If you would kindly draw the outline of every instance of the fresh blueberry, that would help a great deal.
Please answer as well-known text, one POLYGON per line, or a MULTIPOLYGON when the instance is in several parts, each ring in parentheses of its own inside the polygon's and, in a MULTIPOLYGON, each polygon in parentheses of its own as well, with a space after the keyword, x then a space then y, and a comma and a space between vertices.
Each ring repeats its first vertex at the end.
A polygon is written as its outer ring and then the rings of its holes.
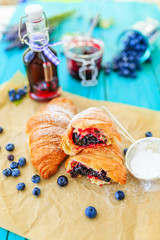
POLYGON ((104 70, 104 72, 106 75, 110 75, 111 71, 111 69, 106 67, 104 70))
POLYGON ((130 71, 128 69, 124 69, 122 70, 122 74, 124 77, 128 77, 130 75, 130 71))
POLYGON ((10 96, 9 99, 12 103, 13 102, 15 101, 15 96, 10 96))
POLYGON ((16 93, 15 98, 15 100, 19 100, 23 97, 18 93, 16 93))
POLYGON ((120 190, 115 193, 115 198, 118 200, 123 200, 125 197, 125 193, 122 191, 120 190))
POLYGON ((7 157, 7 158, 9 161, 13 161, 14 159, 14 155, 13 154, 9 154, 7 157))
POLYGON ((149 131, 145 133, 145 136, 148 137, 152 137, 154 135, 149 131))
POLYGON ((25 188, 25 183, 21 182, 17 184, 16 189, 19 191, 23 191, 25 188))
POLYGON ((112 66, 113 71, 115 71, 115 72, 119 70, 119 68, 117 64, 115 63, 113 63, 112 66))
POLYGON ((129 66, 128 66, 131 71, 135 71, 136 69, 136 64, 134 63, 130 63, 129 66))
POLYGON ((16 168, 12 170, 12 176, 14 177, 18 177, 20 174, 20 170, 17 168, 16 168))
POLYGON ((27 88, 27 86, 24 86, 25 91, 27 88))
POLYGON ((33 175, 31 179, 33 183, 39 183, 41 179, 39 175, 35 174, 36 175, 33 175))
POLYGON ((0 128, 0 133, 2 133, 3 132, 3 128, 1 126, 0 128))
POLYGON ((3 175, 7 177, 11 175, 12 174, 12 170, 9 168, 7 168, 3 170, 3 175))
POLYGON ((20 157, 22 158, 19 158, 18 163, 21 167, 26 165, 26 159, 24 157, 20 157))
POLYGON ((132 72, 130 75, 131 78, 136 78, 137 76, 136 72, 132 72))
POLYGON ((40 195, 41 191, 38 187, 35 187, 32 192, 33 195, 38 196, 40 195))
POLYGON ((10 165, 10 168, 13 169, 18 168, 18 163, 14 161, 14 163, 13 161, 10 165))
POLYGON ((9 151, 13 151, 14 149, 14 144, 10 143, 9 142, 6 146, 6 150, 9 151))
POLYGON ((8 93, 9 96, 14 96, 16 93, 17 92, 13 89, 11 89, 8 93))
POLYGON ((126 155, 128 148, 125 148, 123 152, 124 152, 124 155, 126 155))
POLYGON ((17 94, 20 94, 21 98, 22 97, 26 94, 26 90, 25 92, 24 90, 20 88, 20 89, 17 90, 17 94))
POLYGON ((97 214, 97 212, 95 208, 91 206, 88 206, 85 210, 85 215, 90 218, 95 218, 97 214))
POLYGON ((68 183, 68 178, 67 177, 62 175, 63 176, 58 177, 57 182, 58 185, 62 187, 66 186, 68 183))

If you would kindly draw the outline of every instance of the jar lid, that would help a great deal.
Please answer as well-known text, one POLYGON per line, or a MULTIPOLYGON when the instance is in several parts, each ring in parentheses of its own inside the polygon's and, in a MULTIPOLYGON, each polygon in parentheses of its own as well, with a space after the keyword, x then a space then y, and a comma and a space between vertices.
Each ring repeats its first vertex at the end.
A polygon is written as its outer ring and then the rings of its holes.
POLYGON ((28 17, 28 19, 29 21, 34 22, 40 20, 42 17, 42 9, 41 5, 37 4, 33 4, 31 5, 30 5, 25 8, 25 12, 28 17))

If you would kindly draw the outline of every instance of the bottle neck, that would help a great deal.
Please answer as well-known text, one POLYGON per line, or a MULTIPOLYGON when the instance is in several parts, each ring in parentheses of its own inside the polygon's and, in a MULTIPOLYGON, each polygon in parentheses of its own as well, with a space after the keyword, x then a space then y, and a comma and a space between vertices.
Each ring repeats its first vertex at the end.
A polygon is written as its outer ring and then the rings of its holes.
POLYGON ((26 21, 26 26, 29 39, 29 44, 30 48, 34 51, 42 51, 43 47, 48 44, 49 40, 48 29, 47 30, 46 26, 44 18, 43 17, 40 21, 36 22, 34 22, 26 21))

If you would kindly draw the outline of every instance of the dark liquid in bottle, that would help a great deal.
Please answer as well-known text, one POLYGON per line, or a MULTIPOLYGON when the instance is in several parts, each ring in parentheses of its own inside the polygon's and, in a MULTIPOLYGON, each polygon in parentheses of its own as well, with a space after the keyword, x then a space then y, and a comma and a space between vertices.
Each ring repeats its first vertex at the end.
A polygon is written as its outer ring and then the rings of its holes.
MULTIPOLYGON (((93 54, 99 51, 100 47, 97 45, 95 46, 82 46, 78 47, 78 46, 71 49, 70 51, 78 55, 88 55, 93 54)), ((73 77, 78 80, 82 80, 81 79, 79 75, 79 70, 82 65, 82 63, 71 59, 68 59, 67 64, 68 64, 68 68, 69 72, 72 76, 73 77)), ((86 65, 87 69, 85 74, 86 78, 86 80, 90 80, 92 77, 92 70, 89 69, 90 65, 86 65)), ((101 66, 102 57, 101 57, 96 60, 95 59, 95 64, 98 70, 98 74, 100 72, 101 66)))
MULTIPOLYGON (((30 97, 35 100, 42 101, 46 101, 58 96, 61 94, 61 89, 59 88, 57 72, 57 66, 56 66, 47 58, 43 52, 44 51, 38 52, 33 51, 29 48, 24 54, 23 59, 26 69, 28 77, 30 88, 30 97)), ((56 55, 56 53, 53 49, 49 49, 56 55)))

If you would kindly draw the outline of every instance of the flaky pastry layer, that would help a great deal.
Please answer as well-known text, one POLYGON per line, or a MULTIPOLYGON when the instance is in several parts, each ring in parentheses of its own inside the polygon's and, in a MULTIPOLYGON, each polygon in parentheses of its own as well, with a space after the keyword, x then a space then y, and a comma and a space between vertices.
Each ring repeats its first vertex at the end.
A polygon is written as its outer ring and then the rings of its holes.
MULTIPOLYGON (((74 162, 80 163, 85 166, 89 169, 90 168, 100 173, 103 169, 107 174, 105 175, 110 178, 111 178, 112 182, 117 182, 123 185, 126 183, 127 174, 126 173, 126 169, 124 165, 123 164, 123 160, 119 147, 115 144, 114 144, 107 147, 102 147, 100 146, 94 149, 95 148, 89 148, 85 149, 77 155, 76 156, 72 156, 67 160, 65 164, 66 170, 69 174, 72 169, 73 171, 73 166, 74 162)), ((94 177, 88 178, 90 178, 92 182, 96 183, 98 185, 102 185, 108 182, 106 182, 94 177)))
POLYGON ((60 147, 66 154, 71 155, 75 155, 87 147, 94 147, 100 145, 106 146, 111 144, 115 142, 115 140, 121 141, 121 138, 119 133, 117 129, 110 118, 109 118, 103 110, 99 108, 92 107, 87 109, 80 113, 74 116, 63 135, 62 135, 60 147), (80 132, 87 132, 87 129, 91 129, 90 131, 94 132, 98 131, 97 137, 98 136, 102 137, 101 138, 100 144, 96 143, 84 146, 76 144, 75 143, 73 139, 73 134, 77 134, 76 136, 79 134, 81 140, 80 132))
POLYGON ((71 100, 59 97, 54 99, 44 106, 38 113, 31 117, 27 124, 26 132, 29 137, 29 144, 32 164, 33 164, 43 178, 48 178, 56 172, 59 165, 64 159, 66 155, 60 148, 60 140, 62 135, 66 129, 70 121, 76 112, 75 106, 71 100))

